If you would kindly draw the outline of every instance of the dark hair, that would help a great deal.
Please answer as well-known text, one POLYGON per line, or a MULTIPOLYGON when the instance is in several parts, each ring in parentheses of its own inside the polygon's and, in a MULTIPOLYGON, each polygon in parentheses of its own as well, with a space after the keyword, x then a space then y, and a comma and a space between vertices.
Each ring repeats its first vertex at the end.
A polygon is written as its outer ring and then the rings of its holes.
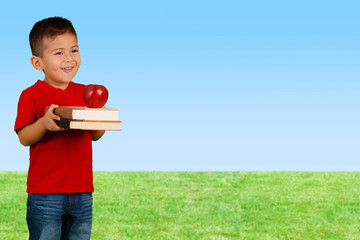
POLYGON ((71 22, 65 18, 59 17, 50 17, 52 18, 47 18, 37 22, 33 27, 29 35, 30 45, 32 53, 35 56, 42 57, 43 52, 44 48, 42 40, 46 37, 50 37, 50 38, 67 33, 74 34, 76 38, 77 36, 76 32, 71 22))

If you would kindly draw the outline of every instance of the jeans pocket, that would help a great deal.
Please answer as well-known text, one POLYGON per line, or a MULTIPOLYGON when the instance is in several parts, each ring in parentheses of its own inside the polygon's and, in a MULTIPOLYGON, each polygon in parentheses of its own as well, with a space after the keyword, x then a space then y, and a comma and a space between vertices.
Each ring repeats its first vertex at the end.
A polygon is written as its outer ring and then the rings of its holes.
POLYGON ((28 214, 36 218, 40 218, 45 219, 51 221, 58 221, 58 219, 61 219, 61 215, 62 215, 64 211, 63 209, 64 199, 61 194, 29 194, 27 205, 28 214))

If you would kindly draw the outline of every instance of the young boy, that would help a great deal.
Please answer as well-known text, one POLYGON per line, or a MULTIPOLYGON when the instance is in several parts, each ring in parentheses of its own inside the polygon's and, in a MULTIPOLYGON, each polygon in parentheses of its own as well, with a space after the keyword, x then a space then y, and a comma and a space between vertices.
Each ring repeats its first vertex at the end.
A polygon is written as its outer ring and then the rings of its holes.
POLYGON ((79 69, 81 61, 76 33, 71 22, 66 19, 58 17, 44 19, 36 23, 31 30, 29 38, 32 52, 31 63, 36 70, 44 71, 45 77, 43 81, 39 80, 33 85, 22 92, 19 101, 15 129, 21 143, 25 146, 30 146, 30 162, 27 183, 28 200, 27 205, 27 222, 30 235, 29 239, 43 239, 47 240, 70 239, 90 239, 92 220, 92 198, 93 186, 92 163, 92 142, 101 138, 105 131, 65 130, 57 126, 56 121, 61 118, 54 114, 54 109, 59 106, 83 106, 82 93, 85 85, 77 84, 71 81, 79 69), (49 110, 45 112, 46 106, 50 106, 49 110))

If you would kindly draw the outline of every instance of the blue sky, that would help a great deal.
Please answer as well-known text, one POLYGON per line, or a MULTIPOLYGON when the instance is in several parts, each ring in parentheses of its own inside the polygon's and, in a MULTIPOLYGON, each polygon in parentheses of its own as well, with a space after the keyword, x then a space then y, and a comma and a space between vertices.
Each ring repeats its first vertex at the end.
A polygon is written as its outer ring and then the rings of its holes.
POLYGON ((168 171, 203 171, 278 170, 345 171, 360 170, 359 127, 360 28, 359 3, 355 1, 105 1, 97 2, 63 1, 55 3, 44 1, 32 2, 8 1, 3 3, 0 11, 1 31, 0 42, 2 56, 0 60, 3 91, 0 103, 4 113, 0 121, 3 128, 1 143, 3 156, 0 160, 0 170, 28 170, 28 149, 20 144, 13 130, 18 98, 22 90, 33 84, 38 79, 43 79, 43 74, 32 68, 29 60, 31 56, 28 40, 29 32, 36 21, 53 16, 62 16, 72 21, 78 34, 82 65, 73 81, 86 84, 92 83, 106 85, 110 94, 107 106, 121 109, 119 117, 123 122, 121 132, 109 132, 98 142, 94 143, 94 170, 125 171, 151 170, 168 171))

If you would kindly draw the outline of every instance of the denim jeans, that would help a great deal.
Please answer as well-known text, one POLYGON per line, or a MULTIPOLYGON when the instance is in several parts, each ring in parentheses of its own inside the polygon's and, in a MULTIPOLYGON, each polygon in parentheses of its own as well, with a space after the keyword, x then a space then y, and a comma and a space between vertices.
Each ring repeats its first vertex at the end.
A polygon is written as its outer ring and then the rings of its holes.
POLYGON ((90 239, 92 222, 92 193, 72 193, 68 194, 28 194, 27 209, 27 216, 26 216, 30 237, 29 235, 29 240, 86 240, 90 239))

